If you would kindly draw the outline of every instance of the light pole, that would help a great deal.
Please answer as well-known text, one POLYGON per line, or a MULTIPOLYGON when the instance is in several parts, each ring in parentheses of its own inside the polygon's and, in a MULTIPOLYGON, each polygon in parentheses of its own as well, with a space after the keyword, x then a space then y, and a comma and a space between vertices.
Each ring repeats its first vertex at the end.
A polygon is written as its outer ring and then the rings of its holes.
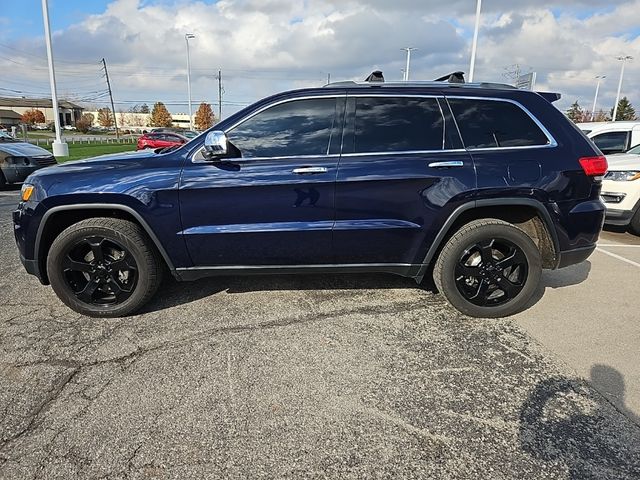
POLYGON ((189 39, 195 38, 195 35, 188 32, 185 36, 186 47, 187 61, 187 73, 188 95, 189 121, 190 130, 193 130, 192 117, 192 102, 191 91, 190 68, 190 58, 189 43, 189 39))
POLYGON ((632 61, 633 57, 629 55, 621 56, 616 58, 622 62, 621 72, 619 82, 616 99, 614 109, 612 121, 616 121, 621 91, 623 80, 625 65, 628 59, 632 61))
POLYGON ((594 121, 595 115, 598 96, 601 82, 603 80, 607 77, 603 75, 600 75, 595 77, 597 80, 597 84, 595 94, 592 111, 591 120, 592 121, 594 121))
POLYGON ((410 65, 411 51, 418 49, 414 47, 406 47, 401 49, 402 50, 406 51, 406 66, 404 72, 404 81, 408 81, 409 79, 410 65))
POLYGON ((475 26, 473 38, 471 56, 469 74, 469 82, 472 82, 474 77, 475 65, 477 47, 478 35, 479 31, 480 21, 481 8, 482 0, 477 0, 475 26))
POLYGON ((42 0, 42 7, 45 35, 45 39, 47 52, 49 72, 51 93, 52 97, 52 106, 54 119, 56 138, 53 143, 53 153, 55 157, 62 156, 69 156, 68 146, 61 138, 61 129, 59 116, 57 94, 55 78, 55 74, 51 42, 50 25, 48 11, 48 4, 47 0, 42 0))

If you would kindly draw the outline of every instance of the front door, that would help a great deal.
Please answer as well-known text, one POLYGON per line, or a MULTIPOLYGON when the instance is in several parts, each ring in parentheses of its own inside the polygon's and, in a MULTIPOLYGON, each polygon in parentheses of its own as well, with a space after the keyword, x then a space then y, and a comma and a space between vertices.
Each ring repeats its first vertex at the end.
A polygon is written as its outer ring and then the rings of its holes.
POLYGON ((333 96, 283 100, 254 112, 226 130, 230 144, 239 150, 239 157, 207 162, 199 152, 185 164, 180 187, 180 200, 184 239, 195 266, 280 266, 330 263, 335 187, 345 96, 333 96))
POLYGON ((389 268, 402 269, 422 262, 431 241, 437 233, 437 229, 456 206, 464 200, 465 192, 474 189, 476 182, 473 161, 464 149, 446 102, 442 98, 394 94, 362 95, 348 99, 343 145, 336 186, 336 220, 334 230, 334 250, 337 263, 352 264, 375 264, 389 268))

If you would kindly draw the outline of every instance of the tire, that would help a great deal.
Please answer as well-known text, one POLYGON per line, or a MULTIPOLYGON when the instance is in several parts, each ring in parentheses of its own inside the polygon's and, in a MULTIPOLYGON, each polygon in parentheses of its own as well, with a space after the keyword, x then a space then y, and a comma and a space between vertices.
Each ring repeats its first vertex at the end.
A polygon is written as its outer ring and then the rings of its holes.
POLYGON ((116 317, 129 315, 143 306, 155 293, 162 280, 162 262, 157 251, 140 226, 130 221, 112 218, 90 218, 71 225, 54 239, 47 258, 47 272, 52 287, 59 299, 76 312, 92 317, 116 317))
POLYGON ((7 183, 3 173, 0 170, 0 189, 4 189, 7 185, 7 183))
POLYGON ((640 236, 640 207, 633 216, 629 225, 629 230, 634 234, 640 236))
POLYGON ((498 219, 482 219, 473 221, 460 228, 447 242, 441 252, 434 266, 434 281, 438 289, 453 307, 470 317, 491 318, 506 317, 522 311, 527 305, 539 285, 542 269, 541 253, 530 236, 514 225, 498 219))

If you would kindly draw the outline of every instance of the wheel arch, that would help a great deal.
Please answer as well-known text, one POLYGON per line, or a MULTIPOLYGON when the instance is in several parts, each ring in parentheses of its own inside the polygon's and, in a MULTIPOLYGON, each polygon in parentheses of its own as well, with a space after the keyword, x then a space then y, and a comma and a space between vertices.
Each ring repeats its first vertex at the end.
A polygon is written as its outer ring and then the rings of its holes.
POLYGON ((541 250, 544 268, 556 269, 558 265, 560 248, 556 230, 550 214, 541 202, 535 199, 514 197, 515 198, 484 199, 469 201, 457 207, 446 220, 433 241, 426 254, 416 280, 420 282, 429 270, 440 251, 446 242, 460 227, 473 220, 481 218, 497 218, 517 225, 527 233, 541 250), (507 210, 506 207, 515 207, 507 210))
POLYGON ((175 267, 164 247, 150 226, 138 212, 130 207, 122 204, 90 203, 57 206, 51 208, 44 213, 39 225, 35 242, 35 257, 37 261, 39 278, 44 285, 49 283, 45 265, 49 250, 54 239, 67 227, 82 220, 93 217, 112 217, 126 219, 138 224, 145 232, 151 240, 172 274, 176 275, 175 267))

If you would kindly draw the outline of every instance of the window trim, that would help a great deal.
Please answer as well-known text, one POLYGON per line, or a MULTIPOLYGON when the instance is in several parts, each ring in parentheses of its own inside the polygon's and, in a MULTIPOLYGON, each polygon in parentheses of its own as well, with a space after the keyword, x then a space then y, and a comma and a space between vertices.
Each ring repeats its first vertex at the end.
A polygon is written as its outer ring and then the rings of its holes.
MULTIPOLYGON (((507 146, 505 147, 465 147, 466 150, 471 152, 476 151, 491 151, 514 150, 550 148, 554 148, 559 145, 553 136, 543 124, 532 112, 519 102, 513 99, 490 97, 463 96, 457 95, 445 95, 444 97, 448 102, 449 98, 453 99, 474 100, 482 100, 498 102, 510 103, 521 109, 539 127, 543 134, 547 137, 548 143, 544 145, 507 146)), ((458 123, 452 108, 449 106, 457 126, 458 123)), ((464 146, 464 139, 459 131, 461 138, 464 146)))

